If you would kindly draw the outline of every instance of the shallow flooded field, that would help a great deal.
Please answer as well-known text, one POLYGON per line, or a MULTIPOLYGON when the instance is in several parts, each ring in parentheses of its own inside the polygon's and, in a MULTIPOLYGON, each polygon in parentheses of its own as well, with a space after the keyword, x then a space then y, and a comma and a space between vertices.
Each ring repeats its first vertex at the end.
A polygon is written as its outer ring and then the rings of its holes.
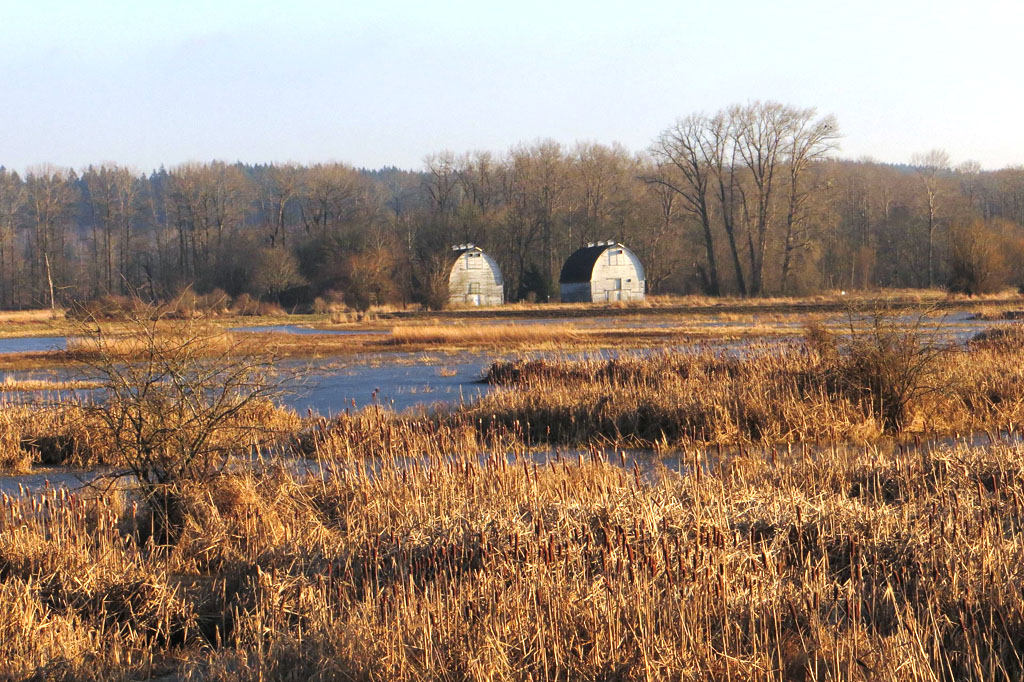
POLYGON ((326 417, 347 409, 359 409, 372 404, 379 404, 399 412, 438 403, 452 405, 476 399, 492 387, 479 381, 492 356, 471 353, 460 353, 443 358, 432 354, 409 354, 383 359, 358 359, 350 363, 319 362, 305 365, 293 364, 294 371, 303 375, 296 379, 295 389, 284 398, 287 405, 301 413, 311 411, 326 417))
MULTIPOLYGON (((281 365, 282 374, 296 377, 282 403, 302 414, 311 412, 323 416, 377 404, 399 412, 442 405, 451 406, 475 400, 493 388, 480 380, 491 362, 519 354, 490 351, 408 352, 395 351, 342 358, 320 358, 308 361, 286 360, 281 365)), ((18 382, 69 382, 78 378, 71 369, 19 370, 0 373, 0 394, 8 401, 49 401, 71 397, 90 397, 90 391, 78 389, 20 391, 15 388, 18 382), (4 380, 11 382, 11 387, 3 391, 4 380)), ((526 353, 531 356, 567 358, 589 356, 597 357, 710 347, 726 352, 742 353, 753 344, 765 342, 768 337, 731 338, 724 334, 721 339, 705 339, 698 342, 627 349, 608 348, 586 351, 559 350, 526 353)), ((984 330, 1015 323, 1007 320, 983 321, 974 319, 971 313, 962 311, 936 317, 930 323, 944 340, 963 344, 984 330)), ((0 354, 61 350, 67 348, 67 337, 0 338, 0 354)), ((320 330, 298 325, 255 325, 231 329, 236 332, 254 332, 299 335, 365 335, 382 333, 368 330, 320 330)), ((588 326, 652 328, 672 324, 656 318, 634 319, 625 317, 586 321, 588 326)), ((782 332, 771 337, 769 343, 782 344, 799 337, 804 323, 793 320, 771 320, 763 324, 782 332)), ((708 329, 726 329, 751 325, 751 321, 704 320, 698 325, 708 329)), ((848 321, 834 315, 823 322, 836 332, 843 333, 848 321)), ((524 325, 553 323, 555 319, 540 318, 515 322, 524 325)), ((907 316, 904 323, 913 324, 912 316, 907 316)))

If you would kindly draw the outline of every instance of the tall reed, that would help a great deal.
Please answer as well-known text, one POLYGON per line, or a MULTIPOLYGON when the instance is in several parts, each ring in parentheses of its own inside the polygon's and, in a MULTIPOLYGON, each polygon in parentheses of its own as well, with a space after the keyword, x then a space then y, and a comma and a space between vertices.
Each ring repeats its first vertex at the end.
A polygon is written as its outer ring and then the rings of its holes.
POLYGON ((683 351, 655 352, 647 355, 581 359, 523 359, 493 363, 484 379, 503 388, 464 408, 465 415, 492 426, 521 425, 532 443, 568 444, 609 443, 639 447, 658 445, 772 443, 836 439, 867 443, 898 431, 914 433, 962 433, 975 430, 1012 428, 1024 418, 1024 347, 1014 335, 1001 334, 963 349, 954 347, 925 359, 911 355, 891 358, 883 353, 821 352, 803 342, 746 344, 737 351, 705 346, 683 351))
POLYGON ((14 679, 130 679, 173 674, 181 679, 493 679, 1014 680, 1024 673, 1019 646, 1024 633, 1024 605, 1017 586, 1024 580, 1024 453, 1016 442, 915 450, 835 446, 810 459, 784 450, 760 458, 686 459, 670 468, 622 464, 599 450, 542 461, 433 455, 413 462, 396 447, 393 458, 324 461, 326 476, 302 477, 283 469, 223 476, 192 490, 184 531, 172 547, 156 546, 147 515, 120 493, 96 496, 53 490, 31 496, 0 497, 0 651, 0 673, 14 679))

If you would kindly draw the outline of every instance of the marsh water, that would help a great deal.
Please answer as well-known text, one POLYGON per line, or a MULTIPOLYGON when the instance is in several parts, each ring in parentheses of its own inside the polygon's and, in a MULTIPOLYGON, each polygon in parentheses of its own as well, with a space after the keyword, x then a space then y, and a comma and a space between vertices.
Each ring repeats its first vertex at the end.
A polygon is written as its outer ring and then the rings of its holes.
MULTIPOLYGON (((399 411, 416 408, 428 408, 437 403, 452 405, 478 398, 491 388, 480 380, 492 357, 471 353, 461 353, 449 356, 405 353, 382 360, 377 357, 354 358, 341 362, 331 360, 289 361, 279 367, 287 389, 282 399, 283 405, 304 414, 310 412, 328 417, 348 409, 358 409, 375 403, 399 411)), ((69 389, 57 391, 6 391, 1 395, 9 402, 41 401, 46 402, 69 398, 88 398, 92 391, 69 389)), ((73 381, 78 378, 73 372, 61 369, 0 372, 0 383, 7 377, 20 381, 30 380, 62 382, 73 381)))
POLYGON ((405 354, 383 359, 377 357, 359 358, 343 363, 326 361, 301 365, 295 362, 284 370, 294 369, 300 376, 285 401, 288 406, 304 413, 308 411, 327 416, 349 409, 358 409, 375 403, 399 411, 428 407, 440 403, 451 405, 474 400, 490 390, 490 386, 481 382, 481 376, 492 360, 491 356, 475 353, 462 353, 443 355, 423 353, 405 354))
POLYGON ((67 348, 67 337, 61 336, 50 336, 48 337, 28 337, 0 338, 0 354, 25 353, 47 352, 54 350, 63 350, 67 348))
MULTIPOLYGON (((289 361, 281 365, 282 374, 296 377, 283 404, 301 413, 311 412, 324 416, 377 404, 399 411, 431 408, 440 404, 450 406, 477 399, 493 388, 480 380, 490 363, 503 357, 503 353, 462 351, 453 353, 431 352, 394 352, 344 358, 323 358, 307 362, 289 361)), ((946 340, 963 343, 985 329, 1012 323, 1007 321, 977 321, 967 312, 956 312, 933 321, 946 340)), ((40 352, 67 348, 67 337, 0 338, 0 353, 40 352)), ((321 330, 295 325, 237 327, 232 331, 311 335, 318 334, 351 335, 382 333, 363 330, 321 330)), ((638 354, 693 347, 688 345, 624 350, 611 349, 581 352, 534 353, 529 355, 568 357, 610 357, 622 354, 638 354)), ((88 391, 28 392, 7 391, 1 395, 8 401, 49 400, 71 396, 88 397, 88 391)), ((64 381, 76 378, 67 370, 0 372, 0 382, 7 376, 19 380, 31 379, 64 381)), ((741 354, 757 338, 704 340, 702 346, 741 354)), ((648 326, 670 326, 669 322, 647 319, 637 326, 638 320, 609 318, 600 321, 607 327, 648 326)), ((800 323, 775 321, 767 324, 787 330, 785 335, 772 337, 771 342, 780 343, 800 336, 800 323)), ((747 325, 751 322, 703 320, 697 326, 717 328, 747 325)), ((514 324, 549 324, 564 320, 541 318, 514 324)), ((841 324, 841 320, 832 319, 831 324, 841 324)))
MULTIPOLYGON (((280 367, 283 374, 296 377, 283 404, 303 414, 307 412, 327 416, 376 404, 398 411, 425 410, 473 401, 494 388, 480 380, 491 363, 506 356, 498 352, 398 352, 308 361, 288 361, 280 367)), ((39 493, 49 487, 79 489, 102 476, 104 472, 55 468, 36 468, 29 474, 0 477, 0 494, 39 493)), ((963 344, 981 331, 1011 323, 1007 321, 977 321, 967 313, 953 313, 940 320, 936 331, 943 339, 963 344)), ((664 459, 645 451, 629 453, 602 451, 602 456, 648 473, 663 466, 681 471, 690 465, 677 458, 664 459)), ((66 349, 67 337, 0 338, 0 353, 29 353, 66 349)), ((320 330, 294 325, 236 327, 231 331, 291 334, 326 334, 349 335, 380 333, 362 330, 320 330)), ((626 350, 614 349, 575 352, 529 353, 533 357, 605 358, 626 354, 644 354, 670 349, 666 346, 626 350)), ((70 397, 89 398, 90 391, 7 392, 0 394, 0 399, 8 402, 60 400, 70 397)), ((705 347, 743 355, 758 338, 710 340, 678 347, 677 350, 705 347)), ((16 379, 63 381, 76 378, 69 370, 0 371, 0 383, 6 375, 16 379)), ((669 327, 673 324, 657 320, 605 319, 605 327, 669 327)), ((771 343, 781 343, 800 337, 800 323, 774 321, 769 324, 793 332, 771 338, 771 343)), ((572 452, 542 451, 525 455, 540 464, 552 458, 582 456, 572 452)), ((711 328, 750 326, 750 321, 742 322, 706 320, 699 324, 711 328)), ((318 463, 296 460, 296 466, 312 476, 318 463)), ((552 324, 563 320, 539 319, 515 324, 552 324)))

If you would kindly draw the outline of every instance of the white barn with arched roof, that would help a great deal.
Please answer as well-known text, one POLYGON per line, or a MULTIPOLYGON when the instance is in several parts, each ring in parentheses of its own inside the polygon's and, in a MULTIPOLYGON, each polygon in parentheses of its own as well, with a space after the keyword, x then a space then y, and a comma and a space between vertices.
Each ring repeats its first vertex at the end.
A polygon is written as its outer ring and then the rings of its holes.
POLYGON ((496 262, 481 249, 472 244, 462 244, 452 247, 452 263, 449 274, 449 305, 454 307, 467 306, 497 306, 504 304, 504 284, 500 268, 496 262))
POLYGON ((574 252, 564 264, 559 279, 561 302, 593 302, 638 301, 644 299, 646 290, 645 273, 639 258, 629 249, 620 243, 609 241, 588 244, 574 252))

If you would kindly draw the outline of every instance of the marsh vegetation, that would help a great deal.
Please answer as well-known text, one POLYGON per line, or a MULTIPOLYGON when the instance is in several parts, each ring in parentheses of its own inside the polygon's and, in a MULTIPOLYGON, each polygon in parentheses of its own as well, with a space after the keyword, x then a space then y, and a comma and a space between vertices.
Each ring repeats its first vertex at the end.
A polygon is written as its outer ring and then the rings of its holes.
MULTIPOLYGON (((484 377, 497 388, 477 401, 427 412, 397 413, 379 404, 324 419, 279 408, 272 347, 244 345, 220 330, 144 318, 133 335, 94 333, 71 347, 82 374, 107 392, 107 401, 9 405, 0 411, 0 464, 12 472, 61 463, 103 472, 84 488, 48 487, 0 497, 1 675, 11 679, 514 679, 1017 680, 1024 674, 1024 608, 1017 592, 1024 564, 1021 417, 1024 406, 1024 335, 1010 322, 965 345, 954 342, 932 318, 872 315, 847 330, 813 323, 788 342, 755 341, 730 349, 704 345, 599 358, 555 354, 493 362, 484 377)), ((415 343, 451 342, 454 336, 427 326, 415 343)), ((493 324, 487 342, 502 343, 509 331, 493 324)))
POLYGON ((1024 620, 1020 598, 1022 485, 1020 444, 1004 442, 919 449, 839 448, 818 457, 739 458, 705 468, 626 470, 595 450, 546 463, 465 455, 461 444, 377 422, 370 438, 380 444, 371 465, 355 452, 343 457, 327 442, 315 449, 331 459, 329 476, 299 476, 284 469, 230 473, 183 487, 179 533, 169 546, 154 535, 152 513, 123 491, 69 494, 62 489, 0 501, 0 586, 6 607, 0 617, 5 675, 51 679, 134 678, 172 674, 182 679, 563 679, 1018 679, 1024 620))

